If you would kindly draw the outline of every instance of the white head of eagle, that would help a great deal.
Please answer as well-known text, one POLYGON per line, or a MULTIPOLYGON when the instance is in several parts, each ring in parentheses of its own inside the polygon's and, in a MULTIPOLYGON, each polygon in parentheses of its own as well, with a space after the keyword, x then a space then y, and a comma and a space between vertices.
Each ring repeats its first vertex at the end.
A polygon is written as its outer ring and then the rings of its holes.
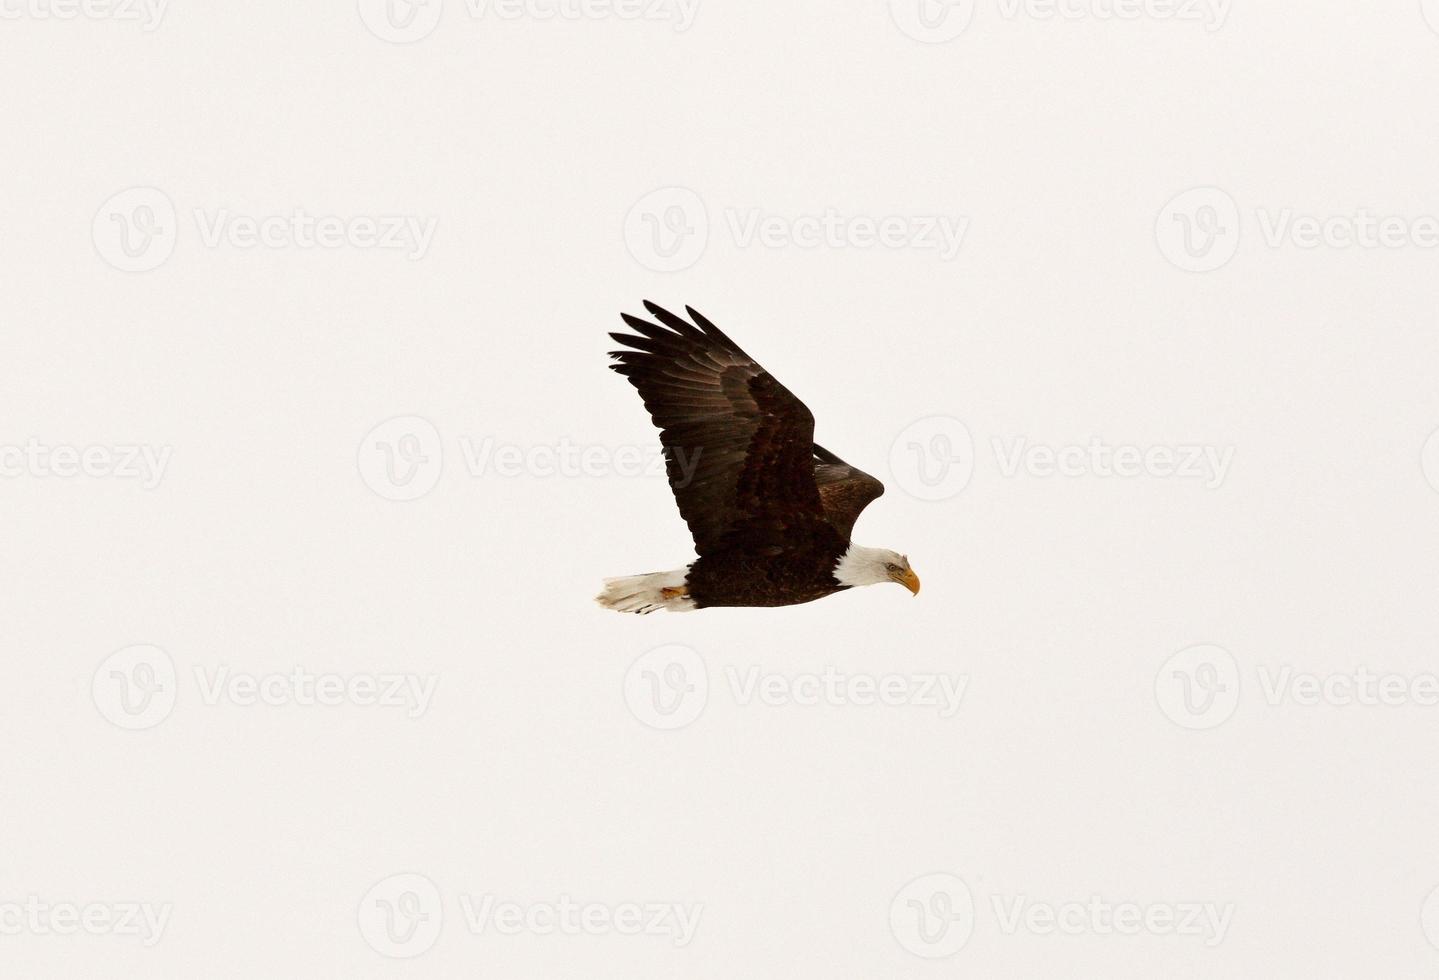
POLYGON ((918 595, 920 584, 906 556, 887 549, 868 548, 851 542, 852 527, 862 510, 885 491, 881 482, 814 443, 814 417, 806 406, 707 319, 688 306, 689 322, 647 301, 644 305, 656 322, 621 314, 634 333, 609 335, 626 348, 612 353, 612 368, 634 384, 661 435, 669 480, 680 514, 690 528, 698 558, 682 569, 608 579, 598 600, 603 606, 625 612, 680 611, 715 606, 782 606, 806 602, 859 586, 894 581, 918 595))
POLYGON ((852 543, 837 564, 834 577, 844 585, 853 587, 893 582, 904 585, 914 594, 918 593, 920 586, 919 579, 910 566, 908 557, 887 549, 871 548, 852 543))

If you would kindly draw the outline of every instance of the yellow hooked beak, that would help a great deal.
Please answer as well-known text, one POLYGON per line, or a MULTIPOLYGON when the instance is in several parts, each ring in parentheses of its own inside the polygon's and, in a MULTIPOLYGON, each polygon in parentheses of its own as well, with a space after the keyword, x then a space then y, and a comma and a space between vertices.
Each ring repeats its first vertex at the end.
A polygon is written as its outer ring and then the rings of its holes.
POLYGON ((910 569, 906 568, 892 576, 893 580, 903 585, 914 595, 919 593, 921 584, 917 575, 910 569))

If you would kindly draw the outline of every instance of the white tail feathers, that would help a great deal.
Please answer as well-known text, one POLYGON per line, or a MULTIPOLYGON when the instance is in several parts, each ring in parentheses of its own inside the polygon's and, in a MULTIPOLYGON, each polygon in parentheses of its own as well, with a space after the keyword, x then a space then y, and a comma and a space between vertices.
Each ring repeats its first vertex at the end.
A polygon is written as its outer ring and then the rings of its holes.
POLYGON ((621 612, 647 614, 662 608, 671 611, 688 611, 696 608, 685 585, 688 568, 671 571, 605 579, 603 592, 595 599, 601 606, 621 612))

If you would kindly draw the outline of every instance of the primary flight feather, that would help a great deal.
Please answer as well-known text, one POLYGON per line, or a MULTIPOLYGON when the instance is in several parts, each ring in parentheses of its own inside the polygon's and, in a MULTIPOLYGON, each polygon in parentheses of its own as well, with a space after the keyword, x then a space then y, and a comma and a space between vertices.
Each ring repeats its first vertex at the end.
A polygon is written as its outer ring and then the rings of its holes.
POLYGON ((920 584, 905 555, 851 543, 852 528, 861 511, 884 492, 882 483, 814 443, 814 417, 805 405, 706 318, 687 306, 688 321, 646 301, 645 308, 657 323, 622 313, 633 334, 610 334, 627 349, 612 352, 613 368, 634 384, 661 435, 669 481, 682 517, 690 528, 698 558, 683 569, 609 579, 597 601, 606 608, 642 614, 661 609, 680 611, 716 606, 782 606, 806 602, 857 586, 893 581, 918 594, 920 584))

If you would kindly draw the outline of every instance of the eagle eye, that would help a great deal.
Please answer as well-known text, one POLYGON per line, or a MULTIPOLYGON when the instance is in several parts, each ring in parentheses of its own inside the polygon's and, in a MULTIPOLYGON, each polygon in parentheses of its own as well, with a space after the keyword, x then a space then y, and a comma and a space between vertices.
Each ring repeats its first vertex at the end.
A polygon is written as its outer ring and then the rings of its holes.
POLYGON ((886 570, 889 572, 896 572, 900 570, 898 565, 891 563, 886 563, 886 570))

